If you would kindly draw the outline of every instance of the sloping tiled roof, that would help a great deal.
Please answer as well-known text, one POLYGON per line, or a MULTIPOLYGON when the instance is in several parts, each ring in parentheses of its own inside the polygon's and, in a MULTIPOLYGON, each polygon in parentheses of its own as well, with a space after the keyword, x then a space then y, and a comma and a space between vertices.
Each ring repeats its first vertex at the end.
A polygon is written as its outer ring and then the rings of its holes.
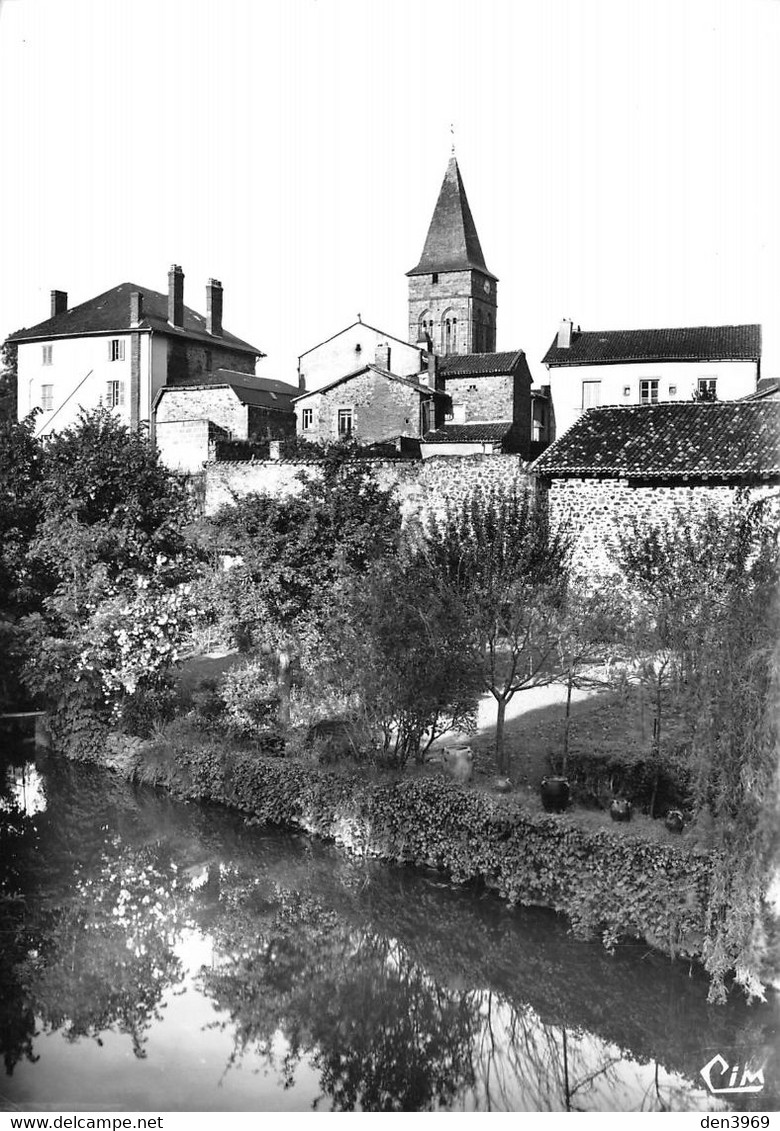
POLYGON ((761 356, 761 325, 749 325, 610 331, 572 332, 570 348, 557 347, 557 335, 543 359, 543 363, 554 366, 568 366, 630 362, 721 360, 758 360, 761 356))
POLYGON ((406 274, 410 276, 440 272, 476 269, 493 279, 497 278, 487 270, 475 225, 454 154, 450 159, 430 225, 422 254, 418 265, 406 274))
POLYGON ((155 399, 155 408, 166 393, 199 392, 230 389, 243 404, 262 407, 281 412, 293 413, 292 397, 288 395, 281 395, 261 387, 253 386, 243 382, 226 381, 204 381, 197 383, 184 383, 163 386, 158 392, 155 399))
POLYGON ((753 393, 739 399, 742 401, 754 401, 770 399, 780 399, 780 379, 765 379, 763 378, 759 380, 757 390, 753 393))
POLYGON ((532 467, 543 476, 600 476, 660 479, 780 475, 780 401, 737 402, 671 403, 643 406, 594 408, 587 410, 571 428, 540 456, 532 467))
POLYGON ((479 376, 511 374, 524 358, 524 351, 518 350, 509 352, 491 353, 477 353, 461 355, 452 354, 442 357, 439 363, 439 372, 443 375, 452 377, 461 376, 479 376))
POLYGON ((12 340, 21 342, 38 339, 51 339, 63 336, 79 336, 96 333, 128 332, 135 327, 130 324, 130 296, 134 291, 143 294, 143 317, 138 326, 171 336, 199 340, 212 345, 220 345, 260 357, 266 356, 260 350, 226 331, 220 337, 207 333, 205 316, 185 306, 183 312, 183 327, 174 327, 168 321, 168 296, 130 283, 124 283, 31 328, 21 330, 12 335, 12 340))
POLYGON ((205 375, 203 379, 205 383, 226 383, 235 388, 243 388, 265 392, 273 399, 276 398, 290 400, 301 392, 298 386, 267 377, 248 374, 224 368, 219 368, 205 375))
POLYGON ((319 388, 306 391, 293 398, 297 401, 329 391, 340 384, 345 383, 361 375, 370 371, 380 376, 421 393, 426 393, 436 396, 446 396, 443 392, 434 389, 413 378, 398 375, 373 364, 366 364, 319 388))
POLYGON ((474 443, 501 442, 512 430, 512 422, 492 422, 490 423, 456 424, 447 424, 433 431, 427 432, 422 439, 426 443, 474 443))

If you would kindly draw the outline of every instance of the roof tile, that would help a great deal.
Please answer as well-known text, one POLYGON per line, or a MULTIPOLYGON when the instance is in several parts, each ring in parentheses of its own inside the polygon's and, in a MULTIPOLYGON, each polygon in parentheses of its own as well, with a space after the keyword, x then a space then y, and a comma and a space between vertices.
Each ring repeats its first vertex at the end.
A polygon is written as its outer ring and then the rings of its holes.
POLYGON ((195 338, 211 345, 223 346, 259 357, 265 356, 260 350, 226 331, 220 337, 207 333, 205 316, 188 307, 184 307, 183 327, 174 327, 168 321, 168 296, 127 282, 108 291, 30 328, 21 330, 12 335, 10 340, 22 342, 32 339, 50 339, 62 336, 78 336, 95 333, 128 332, 135 327, 130 324, 130 295, 137 291, 143 295, 143 317, 139 325, 141 329, 149 329, 175 337, 195 338))
POLYGON ((594 408, 586 411, 573 426, 535 461, 534 470, 544 476, 599 476, 659 479, 718 477, 737 477, 780 474, 780 401, 731 402, 660 404, 643 406, 594 408))
POLYGON ((553 366, 572 366, 592 364, 610 364, 637 361, 756 360, 761 358, 761 326, 756 324, 748 325, 582 332, 576 330, 572 335, 570 348, 558 348, 556 336, 543 359, 543 363, 553 366))

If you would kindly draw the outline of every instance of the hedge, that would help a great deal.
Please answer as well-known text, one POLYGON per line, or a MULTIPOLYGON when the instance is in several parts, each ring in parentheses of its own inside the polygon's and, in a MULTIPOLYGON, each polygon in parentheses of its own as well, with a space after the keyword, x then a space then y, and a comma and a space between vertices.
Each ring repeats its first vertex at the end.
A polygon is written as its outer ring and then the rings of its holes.
POLYGON ((353 853, 405 864, 433 867, 447 872, 456 882, 480 881, 513 904, 544 906, 567 916, 577 937, 599 937, 610 948, 623 938, 638 938, 670 956, 701 957, 705 939, 713 859, 709 853, 681 843, 663 844, 620 835, 609 829, 582 829, 573 817, 529 812, 516 796, 495 795, 456 784, 440 776, 400 778, 389 781, 241 750, 226 751, 213 739, 174 745, 164 757, 152 756, 150 743, 112 734, 102 756, 89 757, 135 781, 165 786, 184 799, 220 803, 243 812, 252 823, 284 825, 333 841, 353 853))

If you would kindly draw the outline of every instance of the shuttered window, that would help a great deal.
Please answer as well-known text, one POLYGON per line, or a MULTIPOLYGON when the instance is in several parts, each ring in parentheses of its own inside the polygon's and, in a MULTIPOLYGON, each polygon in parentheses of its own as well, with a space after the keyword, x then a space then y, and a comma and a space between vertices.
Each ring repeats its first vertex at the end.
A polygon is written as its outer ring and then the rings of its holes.
POLYGON ((106 402, 107 406, 112 408, 124 405, 124 383, 117 380, 107 381, 106 402))

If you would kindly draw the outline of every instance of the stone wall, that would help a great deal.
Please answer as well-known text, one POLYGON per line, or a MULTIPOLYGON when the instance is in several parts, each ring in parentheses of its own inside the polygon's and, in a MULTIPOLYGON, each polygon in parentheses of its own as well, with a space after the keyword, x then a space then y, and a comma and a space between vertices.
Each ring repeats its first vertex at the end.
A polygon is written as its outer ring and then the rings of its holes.
MULTIPOLYGON (((430 513, 442 515, 448 503, 458 504, 477 486, 508 490, 514 487, 525 490, 532 487, 534 481, 528 472, 528 465, 517 455, 477 455, 461 457, 436 457, 423 461, 370 461, 382 487, 396 487, 405 522, 414 517, 424 518, 430 513)), ((208 463, 205 470, 205 511, 209 514, 238 497, 254 492, 285 495, 296 493, 302 488, 297 473, 317 474, 316 463, 265 460, 245 463, 233 462, 208 463)))
POLYGON ((300 420, 303 408, 313 409, 313 420, 311 426, 300 432, 307 439, 322 443, 338 441, 338 410, 352 410, 352 432, 365 445, 400 435, 420 436, 420 393, 407 385, 382 376, 370 369, 364 372, 328 390, 298 402, 297 409, 300 420))
MULTIPOLYGON (((719 485, 670 486, 666 485, 634 486, 624 479, 588 479, 569 478, 552 480, 549 489, 550 516, 553 524, 567 528, 574 537, 574 567, 577 572, 590 576, 616 573, 617 567, 610 551, 618 546, 618 531, 627 529, 631 519, 658 521, 671 518, 681 510, 694 515, 701 515, 712 505, 726 509, 733 503, 738 490, 737 486, 719 485)), ((762 484, 750 488, 750 498, 778 496, 778 484, 762 484)))
POLYGON ((203 418, 184 420, 158 421, 155 433, 155 441, 163 464, 172 470, 189 473, 195 473, 201 471, 208 456, 210 445, 217 439, 227 439, 227 433, 209 420, 203 418))

